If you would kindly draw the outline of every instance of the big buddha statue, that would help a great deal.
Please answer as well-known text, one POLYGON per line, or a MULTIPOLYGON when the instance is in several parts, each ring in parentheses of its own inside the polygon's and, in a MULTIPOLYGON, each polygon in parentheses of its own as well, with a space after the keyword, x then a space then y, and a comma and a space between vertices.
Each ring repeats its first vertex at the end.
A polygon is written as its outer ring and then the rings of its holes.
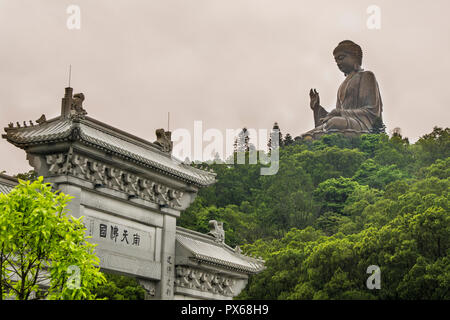
POLYGON ((346 135, 355 135, 372 132, 376 120, 381 121, 382 113, 382 102, 377 81, 374 74, 370 71, 365 71, 361 68, 363 55, 361 47, 348 39, 339 43, 333 52, 334 58, 340 71, 344 73, 345 79, 338 89, 336 108, 328 112, 320 104, 319 93, 314 89, 310 89, 310 106, 314 114, 314 118, 315 128, 303 134, 301 138, 308 139, 314 139, 318 138, 324 134, 333 133, 342 133, 346 135))

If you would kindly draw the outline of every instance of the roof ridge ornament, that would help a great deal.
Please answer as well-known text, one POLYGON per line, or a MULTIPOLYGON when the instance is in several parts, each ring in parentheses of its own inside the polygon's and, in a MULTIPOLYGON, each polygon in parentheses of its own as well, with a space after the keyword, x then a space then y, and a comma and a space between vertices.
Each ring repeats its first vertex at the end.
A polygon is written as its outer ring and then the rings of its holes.
POLYGON ((42 114, 40 118, 36 120, 36 124, 37 122, 40 126, 41 125, 45 124, 47 120, 46 121, 46 117, 45 114, 42 114))
POLYGON ((87 112, 83 107, 82 105, 84 100, 85 100, 85 97, 83 93, 77 93, 72 96, 71 110, 71 114, 80 115, 84 116, 85 114, 86 116, 87 112))
POLYGON ((62 100, 61 113, 61 117, 66 118, 83 118, 87 114, 86 110, 82 106, 85 97, 83 93, 77 93, 73 95, 73 88, 69 87, 65 87, 65 94, 62 100))
POLYGON ((155 132, 157 139, 154 143, 155 144, 159 147, 160 147, 161 151, 168 153, 172 153, 171 152, 173 148, 173 141, 171 141, 171 133, 170 131, 166 131, 162 128, 160 128, 155 131, 155 132))
POLYGON ((219 243, 225 243, 225 233, 223 227, 223 222, 214 220, 210 220, 208 225, 210 229, 211 230, 207 233, 215 238, 214 240, 219 243))
MULTIPOLYGON (((6 127, 4 128, 5 132, 7 132, 12 129, 25 128, 30 127, 34 127, 35 125, 32 120, 29 120, 29 122, 28 126, 26 121, 23 121, 23 125, 22 127, 18 121, 16 123, 17 126, 15 127, 13 122, 8 123, 8 127, 6 127)), ((45 117, 44 114, 43 116, 45 117)))

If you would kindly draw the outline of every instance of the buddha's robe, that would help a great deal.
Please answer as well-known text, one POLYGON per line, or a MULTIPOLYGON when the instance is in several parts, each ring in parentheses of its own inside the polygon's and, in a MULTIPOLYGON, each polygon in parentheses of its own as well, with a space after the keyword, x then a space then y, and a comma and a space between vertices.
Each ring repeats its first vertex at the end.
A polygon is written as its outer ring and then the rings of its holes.
POLYGON ((339 129, 344 130, 351 129, 360 132, 370 132, 377 117, 381 118, 382 112, 382 102, 377 81, 373 73, 369 71, 360 70, 349 74, 339 88, 337 96, 337 100, 336 109, 340 110, 342 116, 337 116, 346 120, 346 126, 337 128, 332 126, 333 118, 328 119, 324 124, 319 119, 326 117, 328 113, 324 108, 320 107, 314 110, 314 118, 316 128, 307 133, 323 132, 332 129, 339 129))

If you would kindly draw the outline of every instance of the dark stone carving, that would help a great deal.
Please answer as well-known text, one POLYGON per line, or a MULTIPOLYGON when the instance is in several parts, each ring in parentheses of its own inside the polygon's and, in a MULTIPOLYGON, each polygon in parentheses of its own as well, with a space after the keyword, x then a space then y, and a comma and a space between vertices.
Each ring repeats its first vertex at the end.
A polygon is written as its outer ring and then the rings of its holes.
POLYGON ((142 279, 138 279, 139 284, 144 288, 145 292, 145 294, 148 298, 153 297, 155 296, 156 292, 156 284, 152 281, 142 279))
POLYGON ((234 287, 236 283, 234 279, 220 275, 216 274, 185 266, 176 266, 176 278, 175 282, 176 286, 181 287, 198 290, 204 292, 208 292, 216 294, 220 294, 228 297, 234 296, 234 287))
POLYGON ((136 197, 159 204, 166 205, 171 208, 181 207, 180 199, 183 195, 183 192, 149 180, 122 170, 102 163, 74 153, 70 150, 67 154, 60 153, 46 156, 46 161, 49 166, 49 173, 55 175, 71 175, 81 179, 89 181, 93 183, 94 187, 106 187, 118 191, 126 193, 129 197, 136 197))
POLYGON ((172 151, 173 147, 173 143, 171 140, 171 132, 169 131, 165 131, 165 130, 161 128, 162 129, 157 129, 156 132, 157 140, 153 143, 160 147, 160 149, 164 152, 170 153, 172 151))
POLYGON ((71 110, 74 110, 76 114, 81 115, 86 115, 87 113, 83 107, 82 105, 84 100, 85 100, 85 97, 83 93, 76 93, 78 94, 74 94, 71 103, 71 110))
POLYGON ((303 138, 317 138, 324 134, 340 132, 349 135, 367 133, 371 133, 375 122, 379 117, 381 120, 382 108, 382 102, 377 81, 373 72, 361 70, 362 58, 363 54, 360 46, 349 40, 346 40, 339 43, 333 53, 336 62, 339 69, 343 72, 346 77, 338 90, 336 108, 328 112, 320 105, 319 93, 314 89, 310 89, 310 105, 314 115, 315 129, 309 131, 302 135, 303 138))
POLYGON ((46 118, 45 114, 42 114, 40 118, 35 121, 40 125, 44 124, 45 122, 46 124, 46 118))
MULTIPOLYGON (((17 127, 15 127, 13 122, 10 122, 7 128, 4 128, 6 132, 7 131, 10 129, 19 128, 21 128, 21 126, 19 122, 16 122, 17 127)), ((30 126, 31 127, 35 126, 34 125, 33 121, 31 120, 28 121, 29 124, 28 125, 26 121, 23 121, 23 127, 26 128, 30 126)))

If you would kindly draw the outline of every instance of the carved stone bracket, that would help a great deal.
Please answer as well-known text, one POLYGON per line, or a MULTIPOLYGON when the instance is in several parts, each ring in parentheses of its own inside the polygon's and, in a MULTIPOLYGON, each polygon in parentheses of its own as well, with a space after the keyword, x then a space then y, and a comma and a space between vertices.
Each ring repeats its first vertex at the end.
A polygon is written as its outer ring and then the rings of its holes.
POLYGON ((201 270, 189 267, 183 266, 176 266, 176 277, 175 284, 180 287, 198 290, 204 292, 208 292, 222 295, 231 297, 235 295, 234 285, 236 281, 231 278, 220 275, 215 274, 201 270))
POLYGON ((156 289, 156 284, 152 281, 142 279, 138 279, 139 284, 144 288, 146 297, 147 299, 155 297, 156 289))
POLYGON ((46 156, 46 161, 49 166, 49 172, 53 175, 71 175, 91 182, 97 187, 101 186, 126 193, 130 197, 135 197, 150 201, 162 205, 166 205, 172 208, 181 207, 180 199, 183 195, 183 192, 138 176, 125 171, 89 158, 75 154, 71 150, 67 153, 54 154, 46 156))

